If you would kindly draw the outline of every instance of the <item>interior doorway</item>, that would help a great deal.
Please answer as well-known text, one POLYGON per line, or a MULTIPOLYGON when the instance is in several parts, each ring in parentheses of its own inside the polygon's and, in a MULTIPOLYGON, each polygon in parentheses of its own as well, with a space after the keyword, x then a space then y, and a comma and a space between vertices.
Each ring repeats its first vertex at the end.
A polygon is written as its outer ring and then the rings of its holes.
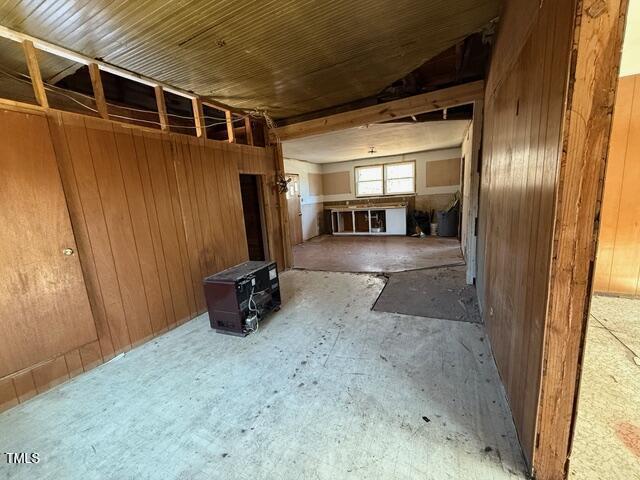
POLYGON ((267 256, 265 251, 264 230, 263 214, 261 196, 261 187, 258 175, 240 174, 240 180, 243 211, 248 250, 250 260, 260 261, 265 260, 267 256))
POLYGON ((286 179, 288 183, 288 189, 286 195, 288 205, 289 225, 291 242, 293 246, 301 244, 303 242, 301 202, 300 179, 299 174, 286 174, 286 179))

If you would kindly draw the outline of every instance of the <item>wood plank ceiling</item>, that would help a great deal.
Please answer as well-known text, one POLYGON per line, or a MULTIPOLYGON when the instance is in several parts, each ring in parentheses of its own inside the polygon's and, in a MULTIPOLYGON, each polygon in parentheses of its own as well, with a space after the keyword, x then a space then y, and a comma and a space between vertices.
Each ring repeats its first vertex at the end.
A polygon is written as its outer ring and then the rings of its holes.
MULTIPOLYGON (((264 108, 277 118, 292 116, 337 105, 373 95, 468 35, 479 30, 498 15, 499 0, 334 0, 327 2, 312 0, 250 0, 241 2, 230 0, 139 0, 135 1, 87 0, 80 2, 69 0, 0 0, 0 24, 161 81, 240 108, 264 108)), ((48 61, 43 76, 53 78, 70 64, 62 59, 59 65, 48 61)), ((5 64, 3 57, 11 53, 0 53, 0 63, 5 64)))

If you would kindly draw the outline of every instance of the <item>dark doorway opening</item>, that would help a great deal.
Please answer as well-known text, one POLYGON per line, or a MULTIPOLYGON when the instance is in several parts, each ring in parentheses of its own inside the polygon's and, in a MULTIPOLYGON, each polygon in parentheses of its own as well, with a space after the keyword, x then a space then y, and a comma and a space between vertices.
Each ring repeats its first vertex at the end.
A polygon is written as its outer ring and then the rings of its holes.
POLYGON ((248 247, 249 255, 249 259, 259 261, 266 259, 265 253, 263 232, 261 192, 259 178, 257 175, 240 174, 240 180, 244 220, 248 247))

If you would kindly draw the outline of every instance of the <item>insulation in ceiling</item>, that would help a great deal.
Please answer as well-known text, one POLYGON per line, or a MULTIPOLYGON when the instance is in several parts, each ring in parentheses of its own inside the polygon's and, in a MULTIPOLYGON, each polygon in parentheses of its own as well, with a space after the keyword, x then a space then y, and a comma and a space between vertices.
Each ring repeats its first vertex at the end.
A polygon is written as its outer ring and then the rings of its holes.
MULTIPOLYGON (((175 86, 243 108, 266 108, 274 117, 287 117, 338 105, 375 94, 437 54, 484 26, 498 15, 498 0, 206 0, 38 0, 0 0, 0 24, 175 86)), ((43 68, 44 78, 54 78, 69 68, 69 61, 61 60, 59 66, 49 61, 43 68)))

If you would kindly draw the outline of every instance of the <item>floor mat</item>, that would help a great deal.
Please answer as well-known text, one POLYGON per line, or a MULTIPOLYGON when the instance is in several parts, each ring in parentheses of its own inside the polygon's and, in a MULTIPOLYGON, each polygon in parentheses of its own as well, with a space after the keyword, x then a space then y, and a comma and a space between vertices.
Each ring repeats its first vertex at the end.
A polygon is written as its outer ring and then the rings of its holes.
POLYGON ((479 311, 475 286, 466 284, 465 266, 454 266, 413 271, 390 274, 388 282, 379 297, 373 309, 377 311, 467 322, 476 323, 481 323, 481 317, 479 311))

